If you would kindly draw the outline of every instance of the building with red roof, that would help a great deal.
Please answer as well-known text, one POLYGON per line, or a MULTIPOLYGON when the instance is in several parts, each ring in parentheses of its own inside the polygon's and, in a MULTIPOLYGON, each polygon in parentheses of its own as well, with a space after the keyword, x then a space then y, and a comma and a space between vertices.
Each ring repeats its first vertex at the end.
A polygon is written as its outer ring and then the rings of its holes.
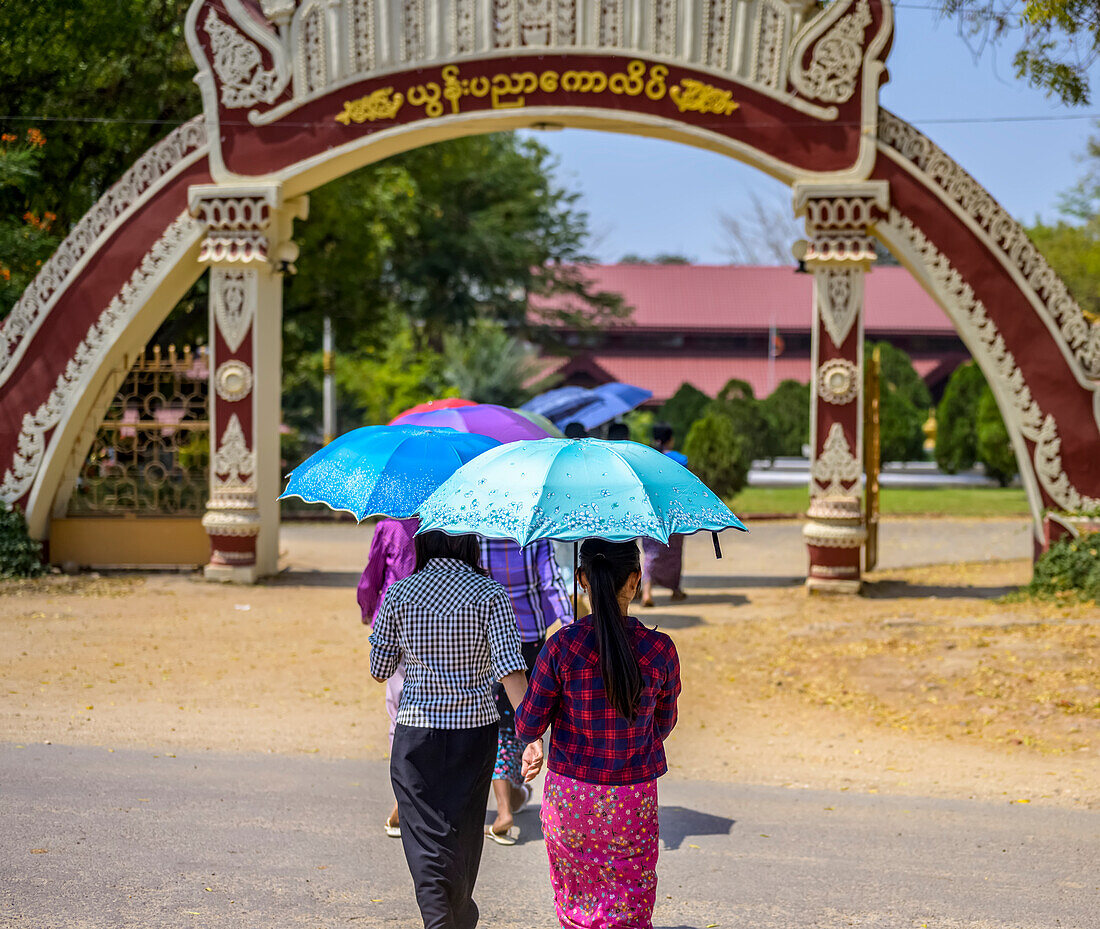
MULTIPOLYGON (((668 399, 685 382, 714 397, 732 377, 750 382, 757 397, 766 396, 784 378, 809 383, 812 368, 810 349, 813 277, 789 267, 615 264, 594 266, 585 270, 594 289, 619 293, 633 310, 630 320, 596 331, 565 329, 560 337, 569 355, 552 360, 550 370, 562 375, 563 383, 589 387, 612 381, 622 381, 652 390, 655 404, 668 399), (768 358, 773 329, 777 337, 775 358, 768 358)), ((887 341, 906 351, 936 398, 952 371, 970 356, 948 317, 904 268, 876 267, 865 278, 865 336, 870 341, 887 341)), ((563 298, 532 299, 535 311, 557 307, 563 298)))

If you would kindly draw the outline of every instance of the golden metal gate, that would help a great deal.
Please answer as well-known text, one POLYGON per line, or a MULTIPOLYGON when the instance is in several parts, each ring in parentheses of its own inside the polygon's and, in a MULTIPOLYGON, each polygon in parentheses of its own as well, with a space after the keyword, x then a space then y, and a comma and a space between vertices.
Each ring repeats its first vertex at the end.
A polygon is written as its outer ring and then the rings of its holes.
POLYGON ((872 571, 877 563, 880 496, 881 441, 880 428, 880 392, 881 358, 880 349, 876 347, 866 365, 864 389, 864 471, 866 479, 864 499, 864 512, 867 535, 864 551, 864 571, 872 571))

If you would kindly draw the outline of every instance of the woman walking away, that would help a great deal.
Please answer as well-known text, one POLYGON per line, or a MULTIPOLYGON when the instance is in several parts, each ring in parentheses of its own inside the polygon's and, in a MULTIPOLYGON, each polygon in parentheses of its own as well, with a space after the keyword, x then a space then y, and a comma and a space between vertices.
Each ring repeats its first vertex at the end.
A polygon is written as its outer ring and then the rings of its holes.
MULTIPOLYGON (((490 692, 493 679, 501 681, 512 704, 518 706, 527 685, 515 619, 507 593, 480 569, 478 540, 473 536, 452 537, 440 532, 427 532, 415 537, 416 572, 390 587, 375 620, 370 661, 372 677, 383 683, 403 659, 406 673, 391 755, 391 781, 399 806, 403 846, 425 929, 472 929, 478 922, 478 909, 472 898, 484 842, 482 825, 496 751, 498 715, 490 692)), ((541 742, 525 751, 528 778, 533 778, 541 765, 541 742)))
POLYGON ((527 694, 516 714, 516 735, 528 743, 527 755, 533 763, 539 755, 538 740, 549 726, 552 730, 541 816, 559 922, 568 929, 650 929, 657 882, 658 832, 656 779, 667 771, 663 743, 676 723, 676 702, 680 689, 678 655, 668 635, 648 629, 627 613, 641 577, 637 544, 589 539, 580 548, 579 579, 592 604, 592 613, 553 636, 539 655, 527 694))
MULTIPOLYGON (((420 523, 416 517, 402 520, 385 517, 377 523, 373 535, 367 563, 357 588, 357 598, 361 611, 362 622, 371 629, 378 609, 387 590, 393 583, 410 575, 415 567, 414 535, 420 523)), ((386 682, 386 708, 390 719, 389 740, 391 750, 405 672, 404 664, 399 662, 394 672, 386 682)), ((399 812, 396 802, 384 825, 384 830, 389 837, 400 838, 399 812)))
MULTIPOLYGON (((642 539, 643 565, 641 590, 642 606, 648 608, 654 606, 652 590, 654 584, 671 589, 671 602, 680 602, 688 598, 681 585, 684 536, 679 534, 671 534, 667 545, 655 540, 647 538, 642 539)), ((671 427, 664 423, 658 423, 651 427, 656 449, 682 466, 687 466, 687 457, 671 448, 674 435, 671 427)))

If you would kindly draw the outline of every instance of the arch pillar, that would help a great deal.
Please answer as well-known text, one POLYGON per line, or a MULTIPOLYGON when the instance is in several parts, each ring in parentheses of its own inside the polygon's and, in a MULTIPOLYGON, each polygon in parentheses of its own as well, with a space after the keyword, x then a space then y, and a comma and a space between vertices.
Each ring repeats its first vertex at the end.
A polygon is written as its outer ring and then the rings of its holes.
POLYGON ((888 185, 882 181, 836 184, 795 184, 794 205, 796 215, 804 216, 808 240, 804 266, 814 275, 812 341, 810 503, 803 532, 810 558, 806 586, 812 592, 857 593, 861 586, 861 551, 867 537, 861 500, 863 469, 863 390, 864 278, 876 256, 868 228, 888 207, 888 185))
POLYGON ((198 261, 210 268, 209 307, 210 495, 202 522, 211 543, 211 555, 203 573, 207 579, 248 583, 277 571, 278 554, 280 470, 282 275, 292 271, 298 248, 290 239, 293 220, 307 216, 306 196, 284 202, 279 184, 252 185, 194 185, 189 190, 189 211, 207 226, 198 261))

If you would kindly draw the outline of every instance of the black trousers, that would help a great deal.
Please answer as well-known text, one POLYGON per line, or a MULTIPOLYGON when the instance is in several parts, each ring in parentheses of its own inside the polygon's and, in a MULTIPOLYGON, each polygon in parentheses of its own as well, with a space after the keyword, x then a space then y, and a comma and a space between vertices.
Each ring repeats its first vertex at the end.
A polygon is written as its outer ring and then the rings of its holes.
POLYGON ((497 743, 497 723, 466 729, 439 729, 396 725, 390 763, 391 782, 398 804, 404 852, 412 877, 425 929, 474 929, 480 913, 472 898, 484 843, 483 826, 497 743))

